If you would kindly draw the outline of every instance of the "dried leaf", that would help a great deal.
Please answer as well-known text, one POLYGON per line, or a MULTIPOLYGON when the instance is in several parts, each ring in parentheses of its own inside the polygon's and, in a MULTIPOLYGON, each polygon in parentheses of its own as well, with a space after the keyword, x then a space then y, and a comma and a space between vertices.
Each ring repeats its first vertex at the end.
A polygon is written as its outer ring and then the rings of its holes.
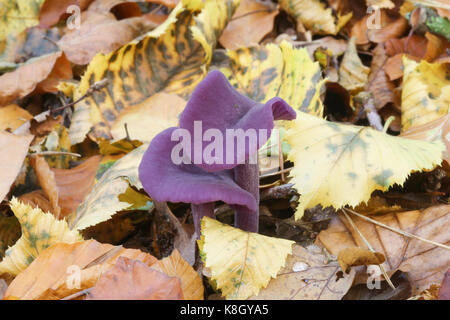
POLYGON ((246 47, 258 44, 273 28, 275 16, 279 13, 278 8, 274 9, 263 3, 259 2, 256 0, 241 0, 240 4, 235 13, 232 21, 228 24, 219 40, 222 46, 230 50, 235 50, 241 47, 246 47))
MULTIPOLYGON (((414 239, 408 238, 353 216, 352 219, 360 231, 370 243, 375 251, 382 253, 387 258, 383 265, 387 272, 391 274, 398 270, 406 272, 412 286, 412 296, 429 288, 431 284, 440 284, 450 263, 450 253, 445 249, 414 239)), ((417 210, 372 217, 372 219, 389 226, 415 234, 424 238, 448 245, 450 241, 448 230, 450 226, 450 205, 441 205, 428 208, 422 211, 417 210)), ((331 254, 337 254, 341 250, 358 246, 365 247, 364 243, 355 230, 351 227, 343 215, 333 219, 328 229, 323 231, 319 234, 318 239, 331 254)))
POLYGON ((345 273, 349 273, 351 267, 365 265, 365 266, 372 265, 377 265, 382 264, 385 260, 384 254, 377 252, 373 252, 367 249, 362 248, 358 247, 352 247, 350 248, 346 248, 338 252, 338 261, 341 268, 345 273))
POLYGON ((1 165, 0 170, 0 201, 2 201, 8 193, 17 176, 19 173, 28 151, 29 146, 34 137, 30 135, 20 136, 15 135, 5 132, 0 132, 0 150, 8 150, 8 152, 0 152, 0 161, 1 165))
POLYGON ((362 64, 362 62, 357 53, 355 43, 355 39, 353 38, 348 42, 348 47, 344 55, 339 71, 339 83, 350 92, 357 92, 364 88, 368 80, 370 69, 362 64))
POLYGON ((152 269, 159 271, 171 277, 178 277, 181 281, 182 288, 184 299, 189 300, 203 300, 204 293, 204 289, 203 285, 202 280, 197 272, 190 266, 188 262, 183 259, 179 252, 175 249, 170 256, 158 261, 151 266, 151 270, 152 269))
POLYGON ((27 28, 37 25, 39 22, 38 17, 40 8, 45 0, 17 0, 13 1, 7 0, 0 0, 0 13, 2 17, 0 24, 0 41, 6 39, 10 35, 18 34, 27 28), (17 19, 17 17, 26 17, 26 19, 17 19))
POLYGON ((179 300, 183 299, 183 292, 181 288, 181 281, 177 278, 171 277, 150 268, 145 264, 139 261, 133 260, 120 256, 115 265, 105 273, 101 275, 94 288, 90 291, 86 300, 179 300))
POLYGON ((341 278, 336 275, 340 268, 336 261, 332 261, 317 247, 311 246, 306 249, 298 245, 294 245, 292 254, 287 259, 286 266, 279 271, 277 277, 271 280, 266 288, 262 289, 259 294, 250 298, 250 300, 337 300, 342 298, 351 286, 355 275, 353 270, 348 274, 344 274, 341 278))
POLYGON ((26 110, 14 104, 12 104, 4 107, 0 107, 0 130, 9 130, 13 131, 19 127, 24 123, 34 117, 26 110))

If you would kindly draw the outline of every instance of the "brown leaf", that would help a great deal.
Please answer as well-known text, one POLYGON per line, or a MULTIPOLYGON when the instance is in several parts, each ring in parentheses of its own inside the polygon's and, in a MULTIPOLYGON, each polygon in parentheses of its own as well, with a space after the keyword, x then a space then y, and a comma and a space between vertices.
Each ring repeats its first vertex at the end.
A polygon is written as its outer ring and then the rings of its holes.
POLYGON ((17 199, 22 203, 29 205, 33 208, 39 208, 44 212, 52 212, 53 209, 51 204, 44 191, 40 189, 22 195, 17 199))
POLYGON ((230 50, 235 50, 241 47, 246 47, 258 44, 263 39, 265 35, 272 31, 275 17, 279 12, 278 8, 274 9, 267 6, 267 5, 256 0, 241 0, 240 4, 233 16, 233 20, 227 26, 219 40, 223 47, 230 50))
POLYGON ((351 286, 355 275, 354 269, 350 273, 339 277, 335 274, 340 271, 339 265, 336 261, 332 261, 316 246, 311 246, 306 249, 298 245, 294 245, 292 250, 293 254, 287 257, 285 267, 280 270, 276 278, 271 280, 266 288, 262 289, 258 295, 250 298, 249 300, 332 300, 341 299, 347 292, 351 286))
POLYGON ((72 78, 72 70, 68 61, 62 52, 56 52, 34 59, 30 60, 14 71, 3 74, 0 78, 0 86, 2 89, 0 92, 0 106, 13 101, 16 99, 25 97, 36 89, 40 92, 56 92, 56 85, 59 80, 72 78))
POLYGON ((338 261, 341 268, 345 273, 349 273, 351 267, 365 265, 365 266, 372 265, 378 265, 384 262, 385 258, 383 254, 378 252, 373 252, 367 249, 362 248, 358 247, 349 247, 351 248, 346 248, 342 250, 338 253, 338 261))
POLYGON ((19 173, 28 151, 29 145, 33 139, 33 135, 19 136, 4 132, 0 132, 0 150, 3 150, 0 154, 0 201, 2 201, 8 193, 17 176, 19 173))
MULTIPOLYGON (((352 215, 352 219, 358 228, 370 243, 375 251, 383 253, 386 259, 383 265, 387 272, 391 274, 398 270, 406 272, 412 286, 413 296, 428 288, 433 284, 439 284, 442 280, 450 262, 450 253, 446 250, 416 239, 410 239, 386 229, 360 219, 352 215)), ((371 218, 386 225, 415 234, 424 238, 449 245, 450 236, 448 232, 450 225, 450 205, 439 205, 420 211, 419 210, 388 214, 371 218)), ((365 247, 364 243, 359 237, 356 231, 351 227, 344 216, 340 215, 332 220, 328 229, 321 232, 318 236, 318 241, 333 254, 350 247, 365 247)))
POLYGON ((67 8, 72 5, 78 5, 78 0, 46 0, 43 4, 40 10, 39 16, 40 26, 42 28, 49 28, 58 22, 62 16, 66 13, 67 8))
POLYGON ((440 300, 450 300, 450 268, 446 273, 443 280, 439 291, 438 298, 440 300))
POLYGON ((139 260, 146 265, 151 265, 156 262, 156 258, 148 254, 138 250, 132 249, 125 249, 121 247, 115 247, 109 244, 102 244, 94 240, 89 240, 70 244, 64 243, 58 243, 44 250, 30 265, 27 269, 22 272, 13 280, 5 294, 5 299, 22 299, 26 300, 47 299, 61 299, 79 291, 93 287, 96 283, 102 273, 110 269, 116 262, 119 257, 124 257, 135 260, 139 260))
POLYGON ((371 72, 368 80, 367 91, 371 92, 374 99, 374 103, 377 110, 379 110, 389 103, 393 103, 395 100, 395 94, 394 92, 395 86, 388 78, 384 69, 384 65, 387 59, 385 52, 384 46, 382 44, 378 44, 373 51, 373 58, 371 66, 371 72))
POLYGON ((55 181, 55 177, 48 164, 44 157, 40 156, 31 157, 30 163, 34 170, 39 184, 45 193, 50 202, 52 210, 51 211, 54 216, 58 219, 61 219, 61 209, 58 203, 59 197, 59 191, 55 181))
POLYGON ((108 271, 101 275, 96 285, 90 292, 86 300, 179 300, 183 299, 183 292, 181 286, 181 281, 177 278, 168 276, 150 268, 145 264, 139 261, 133 260, 120 256, 115 265, 108 271))
POLYGON ((189 300, 203 300, 204 296, 204 289, 203 285, 202 280, 197 272, 190 266, 188 262, 183 259, 178 251, 175 248, 170 256, 158 261, 150 267, 171 277, 178 277, 181 281, 182 288, 184 299, 189 300))
POLYGON ((58 43, 59 47, 64 51, 70 61, 76 64, 83 65, 88 64, 97 53, 108 53, 131 41, 139 35, 155 27, 156 25, 144 17, 139 17, 124 19, 119 21, 110 13, 100 13, 93 11, 83 13, 83 15, 81 27, 64 35, 58 43))
MULTIPOLYGON (((403 65, 402 58, 404 54, 401 53, 389 58, 388 58, 384 66, 384 69, 386 73, 391 81, 401 78, 403 75, 403 65)), ((416 61, 420 61, 420 58, 415 57, 410 55, 405 55, 410 59, 412 59, 416 61)))

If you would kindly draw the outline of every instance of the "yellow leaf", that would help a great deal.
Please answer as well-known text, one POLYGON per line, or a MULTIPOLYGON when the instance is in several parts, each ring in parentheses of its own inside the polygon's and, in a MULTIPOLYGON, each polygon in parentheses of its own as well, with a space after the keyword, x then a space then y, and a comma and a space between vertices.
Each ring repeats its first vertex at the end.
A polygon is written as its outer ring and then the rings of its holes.
POLYGON ((313 62, 309 56, 306 49, 295 49, 287 41, 283 41, 280 45, 270 44, 266 46, 258 46, 247 48, 243 48, 233 51, 228 51, 227 54, 230 60, 228 66, 221 69, 232 85, 252 99, 263 103, 276 96, 281 97, 295 109, 322 117, 323 107, 320 97, 321 89, 323 85, 322 72, 318 62, 313 62))
POLYGON ((4 130, 9 129, 13 131, 19 127, 24 123, 34 117, 29 112, 22 108, 15 104, 11 104, 4 107, 0 107, 0 130, 4 130))
POLYGON ((0 0, 0 41, 5 39, 9 36, 17 34, 28 28, 39 24, 39 13, 42 5, 45 0, 0 0))
POLYGON ((353 38, 349 41, 348 46, 343 58, 339 71, 340 84, 350 92, 357 92, 363 89, 368 81, 368 77, 371 69, 363 65, 361 60, 358 55, 355 44, 355 38, 353 38))
POLYGON ((75 213, 69 217, 69 224, 73 230, 82 230, 90 226, 96 225, 111 218, 116 212, 127 209, 135 204, 121 201, 118 195, 125 194, 130 184, 140 189, 144 189, 138 177, 138 167, 144 153, 148 147, 148 144, 145 144, 126 155, 114 163, 102 176, 90 193, 80 205, 75 213))
POLYGON ((338 16, 338 19, 334 16, 331 8, 326 8, 326 5, 319 0, 280 0, 279 2, 281 7, 297 20, 297 23, 303 24, 307 29, 312 31, 315 34, 331 34, 336 35, 342 26, 344 26, 349 21, 352 16, 352 12, 343 16, 338 16))
POLYGON ((338 209, 346 205, 355 206, 368 200, 374 190, 386 190, 395 183, 401 185, 412 171, 430 170, 441 163, 444 145, 439 141, 433 143, 391 136, 371 128, 333 123, 307 114, 299 114, 292 127, 287 134, 287 140, 292 148, 288 157, 295 165, 291 172, 292 181, 301 195, 296 214, 297 219, 301 218, 305 209, 321 204, 323 207, 332 206, 338 209))
POLYGON ((157 92, 165 91, 182 95, 188 95, 205 76, 212 57, 212 53, 220 35, 240 1, 230 0, 222 1, 208 0, 204 3, 200 1, 184 1, 179 3, 173 10, 165 22, 154 30, 114 51, 107 55, 99 54, 92 60, 81 80, 77 96, 84 95, 92 84, 105 78, 109 80, 108 86, 78 104, 75 109, 74 118, 71 128, 71 139, 74 144, 82 142, 85 136, 93 125, 91 136, 95 139, 102 137, 107 139, 111 137, 110 128, 122 110, 134 105, 140 104, 157 92), (198 14, 197 13, 204 6, 203 10, 198 14))
POLYGON ((266 287, 271 278, 275 278, 278 272, 284 265, 287 257, 292 251, 291 245, 295 242, 282 239, 273 238, 254 233, 246 232, 221 223, 211 218, 206 217, 202 219, 202 235, 199 241, 199 246, 206 268, 210 269, 211 273, 211 279, 217 283, 217 287, 222 291, 222 295, 229 299, 245 299, 258 293, 260 289, 266 287))
POLYGON ((403 79, 402 102, 401 111, 402 109, 402 132, 430 122, 448 114, 450 103, 450 73, 444 64, 434 63, 430 63, 424 60, 418 63, 403 56, 404 74, 403 79))
POLYGON ((65 220, 59 221, 50 213, 45 213, 41 210, 19 202, 15 197, 11 201, 11 208, 21 225, 22 231, 22 237, 16 242, 14 246, 8 249, 4 258, 0 264, 0 274, 4 273, 8 273, 15 276, 25 269, 40 253, 53 244, 61 242, 67 243, 71 243, 82 240, 82 236, 75 230, 70 230, 65 220))

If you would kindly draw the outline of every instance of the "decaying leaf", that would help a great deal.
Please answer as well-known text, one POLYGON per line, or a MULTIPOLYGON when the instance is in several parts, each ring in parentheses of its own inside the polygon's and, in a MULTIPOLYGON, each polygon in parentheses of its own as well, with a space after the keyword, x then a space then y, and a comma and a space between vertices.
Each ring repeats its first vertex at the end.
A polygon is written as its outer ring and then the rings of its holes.
POLYGON ((228 226, 205 216, 202 220, 202 235, 199 241, 199 246, 205 265, 211 271, 211 280, 215 281, 218 288, 227 299, 245 299, 258 293, 260 289, 266 287, 271 278, 275 278, 280 268, 284 266, 287 257, 291 252, 292 241, 281 239, 273 238, 254 233, 245 232, 239 229, 228 226))
POLYGON ((181 282, 184 299, 189 300, 203 300, 204 293, 204 289, 202 281, 199 275, 181 256, 179 252, 175 249, 170 256, 158 261, 151 266, 151 270, 152 269, 162 272, 167 275, 172 277, 176 277, 180 278, 181 282))
POLYGON ((288 42, 284 41, 279 45, 270 44, 266 46, 262 46, 239 49, 235 51, 228 51, 229 60, 229 66, 219 69, 225 74, 232 85, 252 99, 261 102, 265 102, 275 96, 281 97, 295 109, 321 117, 323 113, 323 107, 320 97, 323 84, 322 73, 319 63, 311 60, 306 49, 295 49, 288 42))
POLYGON ((141 183, 138 177, 138 167, 142 157, 148 145, 144 145, 134 150, 117 161, 105 172, 89 194, 80 205, 75 213, 69 216, 69 223, 72 229, 77 230, 81 230, 107 220, 118 211, 126 209, 133 205, 132 203, 120 202, 119 195, 125 193, 129 185, 142 189, 141 183))
POLYGON ((75 230, 70 230, 67 225, 66 221, 59 221, 55 219, 53 215, 49 213, 45 213, 41 210, 21 203, 14 197, 11 201, 11 208, 21 225, 22 231, 22 236, 15 244, 6 251, 6 255, 0 263, 0 274, 7 273, 13 275, 17 275, 30 265, 39 254, 54 243, 63 242, 69 243, 82 240, 81 235, 75 230))
POLYGON ((315 34, 331 34, 336 35, 339 30, 349 21, 352 16, 352 12, 342 16, 338 15, 337 17, 334 16, 331 8, 326 8, 326 5, 319 0, 282 0, 279 2, 281 8, 285 10, 308 29, 312 31, 315 34))
POLYGON ((0 201, 2 201, 8 193, 12 184, 13 184, 21 168, 27 154, 29 146, 34 137, 32 135, 20 136, 15 135, 5 132, 0 131, 0 150, 8 150, 0 153, 0 164, 1 162, 0 171, 1 176, 0 183, 0 201))
POLYGON ((372 265, 377 265, 382 264, 385 260, 384 254, 377 252, 373 252, 367 249, 362 248, 358 247, 349 247, 351 248, 346 248, 340 251, 337 256, 339 264, 341 268, 345 273, 349 273, 351 267, 365 265, 365 266, 372 265))
POLYGON ((115 265, 105 273, 101 275, 95 286, 89 293, 86 300, 178 300, 183 299, 183 292, 181 288, 181 281, 177 278, 168 276, 151 268, 139 261, 133 260, 120 256, 115 265))
POLYGON ((0 16, 2 17, 0 21, 0 40, 3 40, 12 35, 17 34, 29 27, 31 27, 39 24, 39 16, 40 8, 45 0, 17 0, 13 1, 7 0, 0 0, 0 16))
POLYGON ((106 55, 99 54, 92 60, 81 80, 79 91, 79 96, 84 95, 92 84, 105 78, 109 80, 108 86, 93 95, 76 106, 74 117, 71 128, 71 140, 74 144, 82 142, 93 125, 95 127, 90 135, 94 138, 110 138, 110 127, 123 109, 142 103, 154 94, 163 91, 185 95, 190 93, 206 74, 208 66, 212 57, 212 52, 222 31, 231 17, 239 2, 235 0, 217 1, 208 0, 204 3, 200 1, 189 1, 183 0, 175 7, 165 22, 156 29, 110 53, 106 55))
POLYGON ((300 114, 294 122, 294 126, 287 132, 287 140, 291 147, 289 158, 295 165, 291 172, 292 181, 295 187, 301 195, 296 213, 296 219, 301 218, 305 209, 310 208, 320 204, 324 207, 331 206, 340 208, 346 205, 355 206, 362 202, 367 202, 374 190, 386 190, 395 183, 401 186, 412 171, 430 170, 441 163, 445 146, 439 141, 431 143, 417 140, 413 140, 392 136, 368 127, 363 127, 334 123, 306 114, 300 114))
POLYGON ((250 298, 250 300, 337 300, 343 297, 351 286, 356 272, 352 269, 349 274, 337 275, 340 270, 339 264, 335 260, 331 260, 330 257, 323 253, 321 249, 316 246, 312 246, 305 248, 298 245, 294 245, 292 254, 287 258, 285 267, 280 270, 276 278, 271 280, 266 288, 262 289, 259 294, 250 298))
POLYGON ((363 65, 361 60, 358 55, 355 44, 355 39, 353 38, 349 41, 348 46, 343 58, 339 71, 339 83, 350 92, 357 92, 364 88, 366 85, 370 71, 370 68, 363 65))
POLYGON ((279 13, 278 8, 272 8, 265 3, 259 2, 256 0, 242 0, 233 17, 234 20, 228 24, 219 40, 220 42, 226 49, 233 50, 240 48, 258 44, 263 38, 267 34, 273 29, 275 16, 279 13))
POLYGON ((402 97, 402 131, 404 131, 430 122, 448 114, 450 103, 450 81, 449 77, 450 73, 444 64, 434 63, 429 63, 423 60, 419 63, 409 59, 403 58, 404 70, 402 97))
MULTIPOLYGON (((429 288, 431 284, 440 284, 442 280, 450 262, 450 254, 448 250, 412 238, 408 238, 376 225, 365 221, 352 215, 352 219, 360 231, 376 251, 382 253, 386 259, 383 265, 387 272, 391 274, 398 270, 406 272, 412 286, 412 295, 417 294, 429 288)), ((450 244, 449 226, 450 222, 450 205, 439 205, 420 211, 419 210, 388 214, 381 216, 370 217, 379 222, 394 228, 406 231, 426 239, 445 244, 450 244)), ((318 237, 319 242, 332 254, 338 254, 341 250, 358 246, 365 247, 364 243, 357 233, 348 223, 345 217, 340 215, 332 220, 328 229, 321 232, 318 237)))
POLYGON ((29 267, 18 275, 10 285, 5 295, 5 299, 22 299, 26 300, 49 299, 61 299, 79 291, 93 287, 102 273, 113 267, 119 257, 124 257, 142 262, 149 266, 153 264, 157 261, 155 257, 136 249, 127 249, 120 247, 116 247, 109 244, 102 244, 94 240, 81 241, 70 244, 66 243, 57 243, 42 252, 33 262, 29 267))

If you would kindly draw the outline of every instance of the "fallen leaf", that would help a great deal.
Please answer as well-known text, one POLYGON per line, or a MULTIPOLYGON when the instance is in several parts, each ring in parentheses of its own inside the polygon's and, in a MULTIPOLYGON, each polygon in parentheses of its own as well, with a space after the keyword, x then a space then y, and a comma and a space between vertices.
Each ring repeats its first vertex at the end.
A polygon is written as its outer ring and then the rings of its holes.
POLYGON ((0 41, 6 39, 10 35, 18 34, 27 28, 37 25, 39 22, 38 18, 40 9, 45 0, 18 0, 14 1, 6 0, 0 0, 0 12, 2 17, 0 24, 0 41), (17 19, 17 17, 26 17, 26 19, 17 19))
POLYGON ((168 276, 150 268, 145 264, 139 261, 133 260, 120 256, 115 265, 105 273, 101 275, 95 286, 89 293, 86 300, 183 300, 183 292, 181 288, 181 281, 177 278, 168 276))
MULTIPOLYGON (((431 284, 440 284, 442 280, 450 262, 450 255, 448 250, 414 239, 408 238, 363 220, 352 215, 351 217, 357 227, 376 251, 381 253, 387 258, 383 265, 388 274, 393 274, 397 269, 406 273, 412 286, 412 296, 429 288, 431 284)), ((388 214, 381 216, 372 216, 371 218, 386 225, 415 234, 424 238, 448 245, 450 241, 448 230, 450 221, 450 205, 441 205, 422 210, 410 211, 388 214)), ((340 215, 332 220, 328 229, 321 232, 318 236, 318 240, 329 251, 333 254, 337 254, 341 250, 358 246, 365 247, 364 243, 355 230, 351 227, 344 216, 340 215)))
POLYGON ((367 202, 374 190, 388 190, 391 185, 396 184, 402 185, 412 171, 431 170, 442 162, 442 152, 446 149, 440 141, 431 143, 392 136, 368 127, 364 127, 334 123, 303 113, 293 121, 293 127, 287 131, 287 140, 292 148, 287 158, 295 164, 290 174, 295 187, 301 195, 295 215, 296 219, 302 218, 305 209, 321 204, 323 207, 332 206, 337 209, 346 205, 355 206, 363 202, 367 202), (390 150, 387 153, 380 150, 390 150))
POLYGON ((386 8, 391 9, 395 7, 395 4, 390 0, 366 0, 366 3, 367 7, 371 7, 381 9, 386 8))
POLYGON ((26 110, 22 108, 15 104, 11 104, 4 107, 0 107, 0 130, 9 130, 13 131, 19 127, 24 123, 32 118, 32 115, 26 110))
POLYGON ((227 299, 245 299, 258 293, 260 289, 266 287, 271 278, 275 278, 280 268, 284 266, 287 257, 292 251, 291 247, 294 242, 282 239, 273 238, 254 233, 246 232, 221 223, 216 220, 204 216, 201 223, 202 227, 202 234, 199 243, 200 253, 204 262, 205 267, 209 269, 211 273, 211 280, 215 281, 218 288, 227 299))
POLYGON ((112 13, 98 13, 89 11, 89 14, 83 19, 80 28, 65 34, 58 42, 60 49, 63 50, 69 60, 75 64, 84 65, 88 64, 96 54, 101 53, 106 54, 131 41, 141 34, 156 27, 156 25, 143 17, 139 17, 117 20, 112 13), (104 37, 105 33, 107 33, 108 37, 104 37))
POLYGON ((108 86, 76 105, 71 128, 71 140, 74 144, 82 142, 93 125, 90 135, 93 139, 103 138, 110 139, 110 127, 122 110, 134 105, 139 104, 156 93, 162 91, 184 95, 189 94, 207 73, 207 69, 212 57, 212 53, 218 39, 238 4, 238 0, 216 1, 207 0, 206 3, 182 1, 174 8, 165 22, 154 30, 127 44, 105 56, 101 54, 94 57, 81 80, 79 90, 79 96, 84 95, 92 84, 105 78, 109 80, 108 86))
POLYGON ((52 212, 52 206, 45 192, 41 189, 40 189, 22 195, 18 197, 18 201, 19 201, 24 204, 31 206, 33 208, 38 208, 42 210, 44 212, 52 212))
POLYGON ((403 60, 404 69, 402 99, 402 131, 425 124, 441 117, 449 113, 450 99, 450 85, 449 72, 444 64, 434 63, 429 63, 423 60, 419 63, 405 58, 403 60))
POLYGON ((270 8, 267 4, 259 2, 256 0, 241 0, 238 8, 233 16, 233 20, 229 23, 223 32, 219 40, 221 45, 227 49, 231 50, 235 50, 241 47, 246 47, 257 44, 273 29, 275 16, 279 13, 278 8, 270 8))
POLYGON ((8 152, 0 152, 0 174, 1 178, 0 183, 0 200, 2 201, 8 193, 17 176, 19 173, 28 151, 29 146, 34 137, 30 135, 19 136, 5 132, 0 132, 0 150, 8 150, 8 152))
POLYGON ((11 246, 19 239, 21 235, 20 224, 15 217, 7 217, 0 214, 0 258, 3 258, 7 249, 11 246))
POLYGON ((361 60, 358 55, 355 44, 355 39, 353 38, 348 42, 348 47, 344 55, 339 71, 339 83, 350 92, 357 92, 363 89, 366 85, 370 71, 370 68, 363 65, 361 60))
POLYGON ((438 299, 441 300, 450 300, 450 271, 447 271, 442 282, 441 286, 439 290, 438 299))
POLYGON ((69 224, 73 230, 81 230, 107 220, 114 214, 119 211, 127 209, 134 204, 119 201, 119 195, 125 193, 129 185, 135 186, 139 189, 143 189, 140 181, 138 177, 138 167, 142 157, 148 145, 144 145, 134 150, 117 161, 106 171, 74 213, 68 217, 69 224))
POLYGON ((63 242, 70 243, 82 240, 81 236, 77 231, 73 231, 69 229, 66 221, 60 221, 55 219, 53 215, 49 213, 45 213, 41 210, 19 202, 15 197, 11 201, 11 208, 21 225, 22 231, 22 236, 15 244, 6 251, 6 255, 0 263, 0 274, 7 273, 16 276, 28 267, 39 254, 54 243, 63 242))
POLYGON ((49 28, 58 22, 63 15, 67 13, 67 9, 72 5, 78 5, 80 1, 76 0, 45 0, 42 5, 39 12, 39 26, 42 28, 49 28))
POLYGON ((121 112, 111 127, 111 133, 114 141, 126 138, 127 134, 125 129, 125 125, 127 126, 129 137, 133 139, 145 142, 149 142, 160 132, 167 128, 177 126, 178 122, 178 117, 181 113, 186 105, 186 101, 180 97, 174 94, 169 94, 162 92, 154 95, 141 104, 135 105, 121 112), (160 111, 165 109, 165 113, 160 111))
POLYGON ((382 44, 378 44, 373 51, 373 57, 371 65, 371 70, 369 76, 367 85, 366 90, 372 94, 374 100, 375 108, 379 110, 389 103, 395 103, 395 94, 394 92, 395 86, 388 78, 384 69, 384 65, 387 59, 385 52, 384 46, 382 44))
POLYGON ((178 277, 181 281, 182 288, 184 299, 189 300, 204 300, 204 289, 203 285, 202 280, 197 272, 190 266, 188 262, 183 259, 179 252, 175 249, 170 256, 158 261, 151 265, 151 269, 159 271, 171 277, 178 277))
POLYGON ((26 300, 49 299, 62 299, 82 290, 90 288, 94 286, 102 273, 113 267, 119 257, 124 257, 140 261, 149 266, 153 264, 157 261, 155 257, 136 249, 127 249, 120 247, 116 247, 109 244, 102 244, 94 240, 90 240, 71 243, 57 243, 51 246, 40 254, 27 269, 20 273, 13 281, 10 285, 5 295, 5 299, 9 299, 13 298, 26 300))
POLYGON ((226 52, 230 60, 228 66, 220 69, 227 77, 231 84, 243 93, 252 99, 261 102, 265 102, 275 96, 281 97, 295 109, 322 117, 323 111, 323 105, 320 99, 321 92, 324 81, 319 63, 311 60, 306 49, 296 49, 285 40, 279 45, 271 44, 264 46, 245 48, 226 52))
POLYGON ((331 261, 318 247, 312 246, 305 248, 295 244, 292 249, 293 253, 286 259, 286 264, 278 273, 277 277, 271 280, 266 288, 262 289, 259 294, 252 297, 248 300, 337 300, 342 298, 352 285, 355 274, 354 270, 340 277, 335 274, 341 269, 336 261, 331 261))
POLYGON ((346 248, 340 251, 337 256, 339 264, 341 268, 345 273, 349 273, 351 267, 365 265, 365 266, 382 264, 385 260, 384 254, 377 252, 373 252, 367 249, 359 247, 349 247, 351 248, 346 248))
POLYGON ((41 156, 31 157, 30 163, 34 170, 39 184, 47 196, 50 202, 52 210, 51 211, 55 218, 59 220, 64 217, 60 217, 61 209, 58 203, 59 199, 59 191, 56 183, 54 174, 51 170, 46 160, 41 156))
POLYGON ((281 0, 279 3, 281 8, 286 11, 309 30, 310 30, 315 34, 329 34, 336 35, 341 28, 343 26, 350 20, 352 13, 347 14, 343 16, 338 15, 337 20, 334 15, 331 8, 326 8, 325 4, 319 0, 281 0))
POLYGON ((62 52, 56 52, 40 57, 31 59, 21 65, 14 71, 3 74, 0 78, 0 85, 2 89, 0 92, 0 105, 4 105, 13 101, 16 99, 25 97, 36 89, 45 92, 49 92, 56 91, 56 84, 61 79, 68 79, 72 77, 72 71, 69 63, 62 52))

